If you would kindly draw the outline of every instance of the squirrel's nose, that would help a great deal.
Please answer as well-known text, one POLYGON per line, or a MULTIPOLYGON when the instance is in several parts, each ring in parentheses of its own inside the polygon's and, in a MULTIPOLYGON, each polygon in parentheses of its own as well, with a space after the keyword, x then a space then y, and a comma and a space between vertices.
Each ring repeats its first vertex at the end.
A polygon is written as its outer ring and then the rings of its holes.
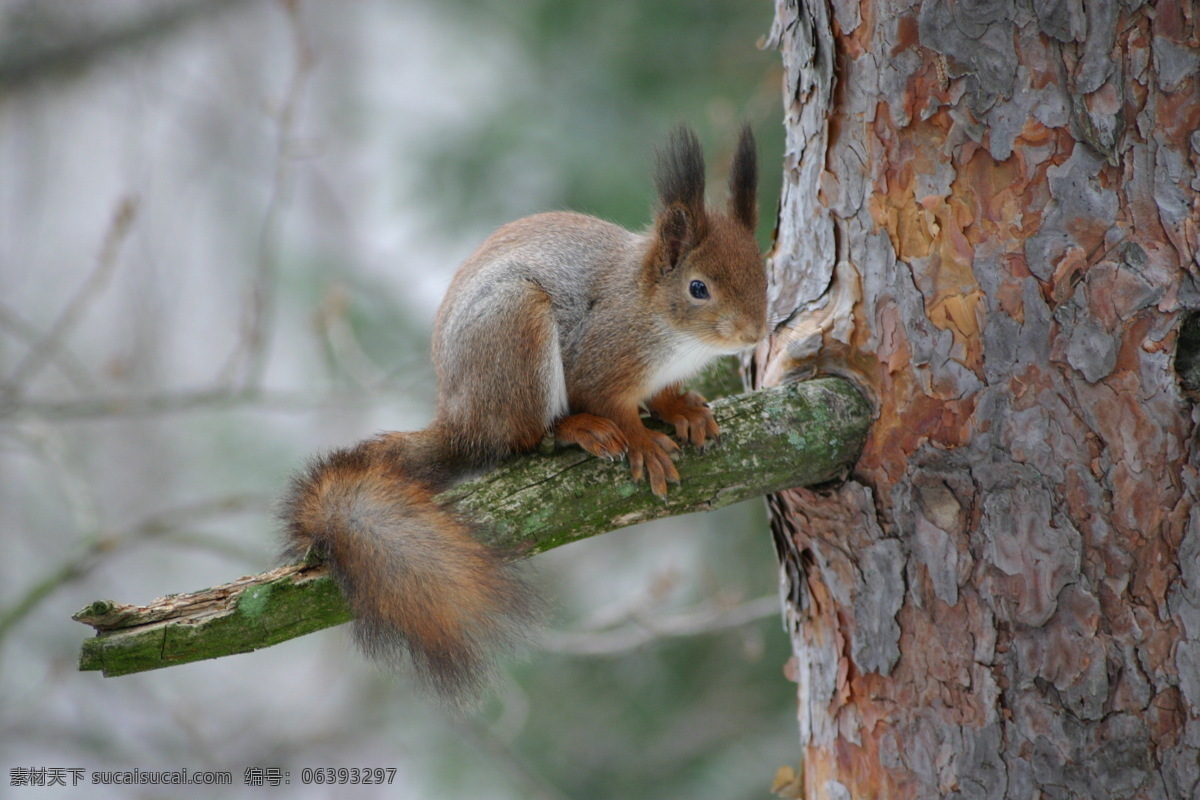
POLYGON ((744 326, 741 332, 742 339, 748 347, 755 345, 765 337, 766 333, 766 325, 764 320, 757 320, 744 326))

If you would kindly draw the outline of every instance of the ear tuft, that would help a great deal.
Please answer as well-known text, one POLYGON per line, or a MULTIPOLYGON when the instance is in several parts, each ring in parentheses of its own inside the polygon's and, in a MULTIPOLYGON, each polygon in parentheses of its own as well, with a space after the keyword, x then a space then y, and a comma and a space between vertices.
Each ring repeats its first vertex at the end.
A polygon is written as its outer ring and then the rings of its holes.
POLYGON ((730 195, 729 204, 729 212, 731 217, 753 233, 757 227, 757 162, 755 141, 751 127, 747 124, 742 129, 730 171, 729 182, 730 195))
POLYGON ((656 181, 660 201, 663 208, 680 205, 692 215, 694 220, 702 219, 704 211, 705 168, 701 146, 694 132, 688 127, 681 125, 673 131, 664 148, 658 150, 656 181))

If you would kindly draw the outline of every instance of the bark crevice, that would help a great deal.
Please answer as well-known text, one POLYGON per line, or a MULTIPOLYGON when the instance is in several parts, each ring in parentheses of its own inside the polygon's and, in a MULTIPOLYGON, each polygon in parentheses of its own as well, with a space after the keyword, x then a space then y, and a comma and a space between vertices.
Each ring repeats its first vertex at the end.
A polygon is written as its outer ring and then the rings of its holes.
POLYGON ((773 271, 778 318, 788 320, 757 354, 756 378, 765 386, 801 371, 851 374, 877 406, 878 418, 851 481, 835 489, 787 491, 771 502, 793 637, 807 797, 1053 797, 1192 798, 1200 784, 1200 532, 1200 467, 1193 407, 1200 387, 1200 315, 1193 278, 1200 273, 1200 18, 1188 4, 911 2, 867 3, 777 4, 791 151, 773 271), (838 71, 822 114, 796 101, 795 85, 820 83, 810 41, 830 42, 838 71), (821 248, 825 225, 835 232, 836 250, 821 248))

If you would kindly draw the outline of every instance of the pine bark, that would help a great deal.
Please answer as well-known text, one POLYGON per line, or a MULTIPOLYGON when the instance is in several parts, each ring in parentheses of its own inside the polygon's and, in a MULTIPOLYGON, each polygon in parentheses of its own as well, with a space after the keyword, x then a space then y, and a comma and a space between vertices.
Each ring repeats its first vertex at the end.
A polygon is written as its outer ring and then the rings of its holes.
POLYGON ((804 758, 801 796, 816 798, 1196 798, 1200 792, 1200 488, 1193 400, 1179 383, 1181 327, 1194 326, 1200 256, 1200 10, 1191 3, 1084 0, 778 0, 773 40, 783 52, 788 143, 776 250, 771 257, 774 338, 755 355, 755 384, 765 387, 813 370, 851 376, 872 399, 879 414, 854 475, 835 487, 788 491, 772 498, 773 526, 783 565, 804 758))

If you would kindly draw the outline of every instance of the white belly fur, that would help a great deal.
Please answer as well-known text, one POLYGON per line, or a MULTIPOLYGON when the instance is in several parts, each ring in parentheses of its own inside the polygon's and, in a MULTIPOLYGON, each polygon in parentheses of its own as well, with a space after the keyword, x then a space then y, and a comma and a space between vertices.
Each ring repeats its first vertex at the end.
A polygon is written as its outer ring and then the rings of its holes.
POLYGON ((729 351, 712 347, 698 340, 686 338, 676 345, 674 352, 670 358, 666 359, 656 372, 651 375, 647 385, 646 398, 652 396, 666 386, 682 381, 694 375, 715 358, 729 351))
POLYGON ((552 327, 547 359, 543 364, 541 377, 543 386, 547 389, 547 404, 545 410, 545 421, 548 428, 556 420, 566 415, 569 410, 568 396, 565 375, 557 329, 552 327))

